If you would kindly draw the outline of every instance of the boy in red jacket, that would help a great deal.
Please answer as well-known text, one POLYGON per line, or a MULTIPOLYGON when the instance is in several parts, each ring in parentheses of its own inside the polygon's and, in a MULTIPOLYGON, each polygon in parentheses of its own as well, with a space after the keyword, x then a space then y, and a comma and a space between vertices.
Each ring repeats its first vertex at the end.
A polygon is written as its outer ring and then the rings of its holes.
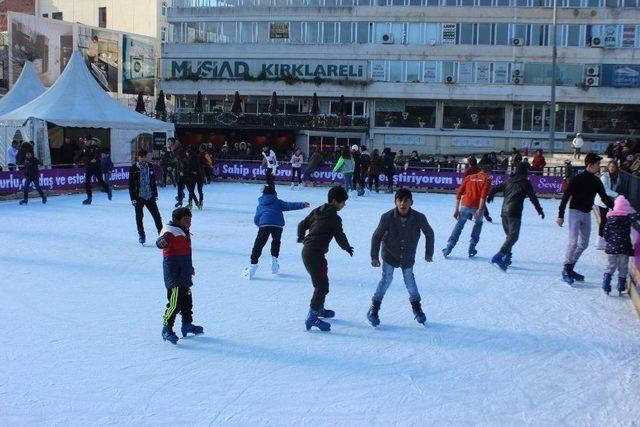
POLYGON ((176 345, 178 338, 173 329, 173 327, 177 313, 180 312, 182 319, 181 333, 184 338, 188 333, 197 334, 203 334, 203 326, 192 325, 192 296, 191 292, 192 280, 195 270, 192 264, 192 255, 190 235, 189 231, 191 224, 192 212, 187 208, 176 208, 172 214, 172 221, 164 227, 156 243, 157 247, 163 250, 163 268, 165 285, 167 289, 167 297, 169 301, 163 319, 162 339, 176 345))

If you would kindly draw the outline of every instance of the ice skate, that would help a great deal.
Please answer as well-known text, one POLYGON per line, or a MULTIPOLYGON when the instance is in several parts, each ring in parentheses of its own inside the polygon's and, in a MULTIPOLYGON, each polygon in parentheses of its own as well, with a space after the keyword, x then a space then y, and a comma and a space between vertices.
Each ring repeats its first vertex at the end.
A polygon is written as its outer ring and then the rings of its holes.
POLYGON ((163 326, 162 333, 162 337, 164 341, 168 341, 173 344, 176 345, 179 339, 177 335, 173 331, 168 328, 168 326, 163 326))
POLYGON ((414 315, 414 319, 419 323, 423 325, 425 325, 426 320, 426 316, 422 310, 420 301, 411 301, 412 310, 414 315))
POLYGON ((604 292, 608 295, 610 294, 611 290, 611 281, 612 277, 611 274, 605 273, 603 276, 602 288, 604 292))
POLYGON ((446 247, 442 249, 442 251, 444 258, 447 258, 450 254, 453 248, 453 246, 447 245, 446 247))
POLYGON ((271 268, 272 274, 278 274, 279 270, 279 265, 278 258, 276 257, 272 257, 272 263, 271 268))
POLYGON ((19 204, 20 205, 25 205, 29 202, 28 201, 27 199, 24 199, 20 201, 19 204))
POLYGON ((618 284, 617 289, 619 297, 620 295, 621 297, 622 293, 626 291, 626 277, 619 277, 618 280, 618 284))
POLYGON ((333 318, 335 317, 335 313, 334 311, 329 309, 325 309, 323 306, 318 312, 318 317, 325 318, 333 318))
POLYGON ((45 204, 47 203, 47 198, 48 197, 44 196, 42 198, 42 203, 45 204))
POLYGON ((201 202, 197 204, 197 206, 198 210, 202 210, 203 208, 203 203, 201 200, 201 202))
POLYGON ((92 199, 90 198, 85 199, 82 203, 84 205, 91 205, 92 199))
POLYGON ((571 275, 574 280, 578 282, 584 282, 585 280, 585 279, 584 275, 578 273, 573 270, 573 266, 572 265, 571 271, 571 275))
POLYGON ((493 265, 499 268, 506 273, 508 266, 505 259, 507 255, 506 255, 501 252, 499 252, 495 254, 491 260, 492 265, 493 265))
POLYGON ((193 335, 203 334, 203 327, 201 326, 194 325, 191 323, 183 323, 181 327, 181 332, 183 337, 186 337, 188 333, 195 334, 193 335))
POLYGON ((310 309, 308 313, 307 317, 305 321, 305 326, 307 331, 311 330, 312 327, 316 327, 322 331, 330 331, 331 326, 329 323, 319 319, 318 316, 318 312, 312 309, 310 309))
POLYGON ((191 210, 192 210, 193 206, 192 202, 189 202, 187 206, 188 209, 191 210))
POLYGON ((566 267, 562 270, 562 280, 569 285, 572 286, 574 282, 574 279, 568 267, 564 266, 566 267))
POLYGON ((370 308, 367 314, 367 318, 369 322, 373 327, 377 327, 380 323, 379 316, 379 311, 381 303, 381 301, 379 301, 373 300, 370 308))
POLYGON ((258 267, 258 264, 251 264, 251 265, 243 270, 242 276, 250 280, 254 278, 256 271, 258 267))
POLYGON ((475 244, 471 244, 469 248, 468 253, 469 258, 472 258, 476 256, 478 252, 477 251, 475 246, 476 246, 475 244))
POLYGON ((146 241, 146 237, 145 234, 140 234, 138 240, 141 245, 144 245, 146 241))
POLYGON ((175 203, 174 207, 179 208, 177 207, 182 207, 183 204, 182 201, 177 201, 179 202, 175 203))

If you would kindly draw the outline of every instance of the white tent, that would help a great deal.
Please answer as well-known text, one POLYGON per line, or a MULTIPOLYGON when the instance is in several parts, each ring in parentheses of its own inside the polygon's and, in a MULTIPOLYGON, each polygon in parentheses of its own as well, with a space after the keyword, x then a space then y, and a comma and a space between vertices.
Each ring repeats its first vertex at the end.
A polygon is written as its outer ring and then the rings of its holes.
MULTIPOLYGON (((153 119, 136 112, 120 104, 103 90, 91 75, 79 51, 75 51, 61 76, 45 93, 22 107, 0 117, 0 127, 23 125, 29 121, 36 130, 39 124, 49 122, 62 127, 93 128, 109 128, 111 137, 111 155, 115 164, 131 162, 131 142, 139 135, 145 133, 163 132, 170 136, 174 134, 174 124, 153 119)), ((50 163, 50 155, 47 141, 40 141, 41 133, 35 130, 35 141, 38 146, 42 143, 46 148, 43 159, 46 163, 50 163)))
MULTIPOLYGON (((31 62, 26 61, 20 76, 9 92, 5 96, 0 99, 0 116, 12 111, 28 103, 43 94, 46 90, 39 79, 31 62)), ((3 127, 0 131, 0 165, 6 165, 6 158, 7 150, 17 131, 20 130, 24 139, 31 139, 30 130, 28 126, 15 126, 3 127)))

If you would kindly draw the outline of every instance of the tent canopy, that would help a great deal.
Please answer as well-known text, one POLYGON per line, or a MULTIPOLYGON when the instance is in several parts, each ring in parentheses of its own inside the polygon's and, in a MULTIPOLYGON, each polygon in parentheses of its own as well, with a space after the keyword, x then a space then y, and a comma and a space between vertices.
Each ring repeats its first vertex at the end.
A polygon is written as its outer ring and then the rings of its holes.
POLYGON ((80 52, 75 50, 70 61, 61 75, 51 88, 35 99, 19 108, 0 117, 0 125, 8 126, 15 125, 22 125, 30 119, 42 120, 63 127, 102 128, 146 132, 166 132, 173 136, 174 124, 153 119, 138 113, 122 105, 103 90, 91 75, 80 52))
POLYGON ((9 92, 0 100, 0 116, 10 112, 32 101, 44 93, 46 89, 39 79, 31 62, 26 61, 20 76, 9 92))

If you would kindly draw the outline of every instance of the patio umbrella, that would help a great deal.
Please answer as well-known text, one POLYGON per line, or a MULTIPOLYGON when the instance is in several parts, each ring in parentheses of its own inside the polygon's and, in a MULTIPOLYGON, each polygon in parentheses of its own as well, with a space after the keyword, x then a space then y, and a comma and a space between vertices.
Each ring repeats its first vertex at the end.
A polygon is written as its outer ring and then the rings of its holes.
POLYGON ((203 100, 202 96, 201 91, 198 91, 197 93, 196 100, 194 106, 194 113, 202 113, 203 111, 203 100))
POLYGON ((242 109, 241 100, 240 96, 238 91, 235 91, 235 93, 233 103, 231 108, 231 112, 237 115, 239 115, 243 113, 242 109))
POLYGON ((319 103, 318 98, 316 93, 313 94, 311 109, 310 107, 309 114, 311 116, 315 116, 319 114, 319 103))
POLYGON ((146 113, 146 109, 142 93, 139 93, 137 99, 135 110, 137 112, 142 114, 146 113))
POLYGON ((278 114, 278 101, 276 92, 274 91, 272 95, 269 107, 269 113, 273 115, 278 114))

